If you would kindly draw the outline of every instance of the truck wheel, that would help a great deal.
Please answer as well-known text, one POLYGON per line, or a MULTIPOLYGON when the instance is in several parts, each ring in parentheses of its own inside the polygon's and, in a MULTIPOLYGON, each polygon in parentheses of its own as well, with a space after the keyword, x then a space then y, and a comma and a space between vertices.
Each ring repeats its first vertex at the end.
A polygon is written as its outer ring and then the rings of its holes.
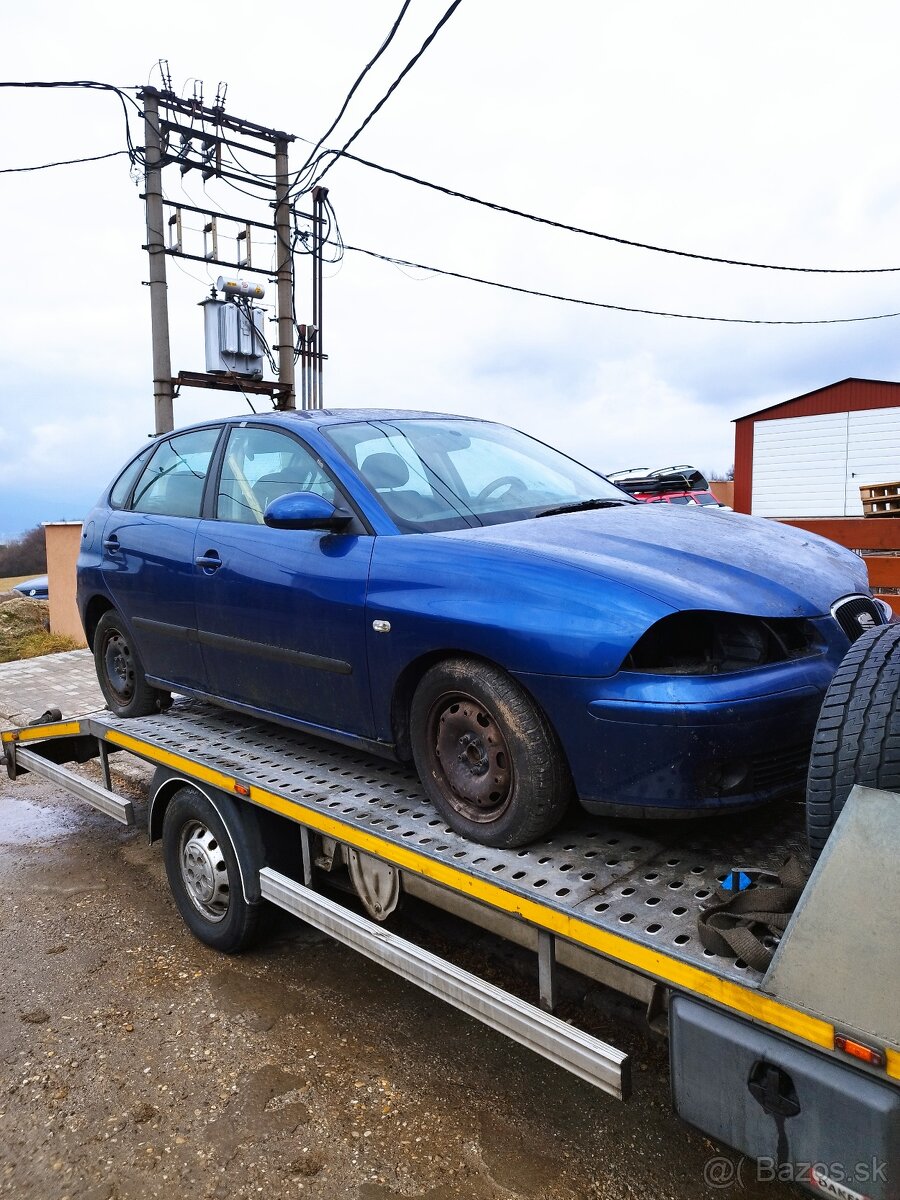
POLYGON ((553 828, 563 816, 572 796, 571 778, 558 739, 540 709, 516 681, 493 665, 459 657, 436 664, 422 678, 413 696, 410 718, 411 741, 416 768, 428 796, 449 825, 463 836, 485 845, 507 848, 527 844, 553 828))
POLYGON ((192 786, 184 786, 172 796, 165 813, 162 835, 165 866, 171 890, 180 914, 194 935, 204 943, 224 953, 234 953, 250 947, 256 935, 261 905, 248 903, 244 896, 235 840, 242 848, 245 868, 252 869, 252 861, 239 826, 230 830, 208 798, 192 786))
POLYGON ((94 636, 93 650, 98 681, 109 709, 117 716, 128 718, 147 715, 159 711, 170 698, 170 693, 155 689, 147 683, 142 662, 123 621, 115 610, 109 610, 100 617, 94 636))
POLYGON ((807 833, 811 858, 816 861, 855 783, 900 792, 900 625, 892 624, 872 629, 860 637, 847 652, 824 697, 813 740, 807 787, 807 833))

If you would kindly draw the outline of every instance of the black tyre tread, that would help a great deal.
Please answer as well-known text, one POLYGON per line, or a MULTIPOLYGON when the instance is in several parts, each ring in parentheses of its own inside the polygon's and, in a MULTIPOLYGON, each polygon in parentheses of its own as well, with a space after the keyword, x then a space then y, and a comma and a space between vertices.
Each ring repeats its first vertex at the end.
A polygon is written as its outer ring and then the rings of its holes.
POLYGON ((825 695, 813 739, 807 786, 807 837, 813 859, 819 856, 854 783, 900 792, 900 624, 891 624, 868 631, 851 646, 825 695))
POLYGON ((557 735, 540 708, 522 687, 503 670, 480 660, 460 656, 440 661, 424 675, 413 698, 411 724, 414 732, 418 722, 418 708, 434 686, 469 688, 474 684, 485 689, 497 711, 529 744, 528 805, 514 805, 496 824, 482 826, 448 810, 420 761, 415 733, 412 738, 415 762, 425 790, 442 815, 455 830, 474 841, 500 848, 516 848, 534 841, 554 828, 569 806, 574 792, 568 765, 557 735))
POLYGON ((234 840, 240 831, 232 832, 206 797, 194 787, 185 786, 174 793, 167 807, 163 823, 163 847, 165 868, 173 898, 183 920, 193 934, 201 941, 222 953, 231 954, 250 948, 257 939, 262 904, 248 904, 242 893, 238 865, 238 852, 234 840), (205 920, 184 892, 178 860, 179 832, 184 823, 192 819, 203 820, 214 831, 224 850, 228 863, 232 897, 226 919, 218 924, 205 920))
POLYGON ((170 694, 154 688, 146 681, 142 660, 118 612, 114 609, 108 609, 101 617, 96 628, 93 642, 95 666, 98 682, 109 709, 117 715, 128 718, 149 715, 160 710, 170 694), (105 638, 110 629, 116 629, 128 637, 137 674, 134 695, 128 705, 122 705, 107 680, 103 658, 105 638))

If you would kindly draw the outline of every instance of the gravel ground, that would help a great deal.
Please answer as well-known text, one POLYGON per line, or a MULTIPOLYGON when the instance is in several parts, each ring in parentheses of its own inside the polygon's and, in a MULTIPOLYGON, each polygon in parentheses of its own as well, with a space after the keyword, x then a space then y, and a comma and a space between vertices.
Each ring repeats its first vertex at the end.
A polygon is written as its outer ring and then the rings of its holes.
MULTIPOLYGON (((703 1172, 712 1159, 739 1160, 678 1120, 671 1111, 665 1046, 641 1028, 632 1011, 600 989, 568 991, 561 1014, 634 1055, 635 1095, 629 1104, 616 1102, 285 915, 273 912, 260 948, 237 958, 220 956, 190 937, 170 899, 158 846, 150 847, 143 832, 145 767, 124 754, 116 757, 120 785, 135 798, 138 825, 124 829, 49 783, 29 776, 0 785, 0 1195, 23 1200, 135 1200, 197 1198, 308 1197, 312 1200, 514 1200, 591 1200, 629 1198, 687 1200, 739 1192, 746 1198, 801 1195, 792 1189, 755 1183, 745 1162, 742 1187, 709 1188, 703 1172)), ((393 926, 492 981, 534 999, 531 959, 445 917, 410 906, 393 926)), ((0 669, 0 713, 35 714, 54 701, 69 715, 95 706, 89 656, 82 652, 0 669)))
MULTIPOLYGON (((461 1200, 699 1197, 718 1194, 704 1185, 704 1167, 721 1149, 674 1118, 669 1103, 665 1048, 614 1013, 596 991, 587 997, 579 1022, 631 1052, 637 1061, 635 1097, 627 1105, 614 1101, 288 917, 275 913, 260 949, 234 959, 217 955, 189 936, 169 897, 158 847, 149 847, 141 827, 121 828, 51 785, 30 776, 0 787, 0 1194, 23 1200, 127 1200, 154 1197, 280 1197, 461 1200)), ((490 957, 480 934, 467 946, 440 917, 431 940, 495 982, 524 989, 514 956, 490 957)), ((761 1184, 740 1193, 763 1196, 761 1184)))

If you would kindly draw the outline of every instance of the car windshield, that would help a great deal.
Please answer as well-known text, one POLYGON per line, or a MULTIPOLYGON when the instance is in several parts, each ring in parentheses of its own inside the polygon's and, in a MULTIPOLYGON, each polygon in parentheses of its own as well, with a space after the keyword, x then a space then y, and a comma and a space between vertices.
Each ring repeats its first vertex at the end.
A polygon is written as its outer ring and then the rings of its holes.
POLYGON ((633 503, 632 499, 603 477, 548 446, 506 426, 469 420, 423 418, 364 422, 327 426, 322 430, 376 494, 402 531, 437 531, 527 519, 546 511, 579 506, 633 503))

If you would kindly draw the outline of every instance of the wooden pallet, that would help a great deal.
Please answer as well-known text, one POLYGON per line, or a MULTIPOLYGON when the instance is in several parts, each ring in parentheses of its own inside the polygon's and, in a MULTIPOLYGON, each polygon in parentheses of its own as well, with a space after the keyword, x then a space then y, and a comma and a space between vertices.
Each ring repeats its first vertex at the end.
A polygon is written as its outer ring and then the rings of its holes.
POLYGON ((860 486, 860 495, 865 517, 881 517, 900 516, 900 482, 889 482, 860 486))

